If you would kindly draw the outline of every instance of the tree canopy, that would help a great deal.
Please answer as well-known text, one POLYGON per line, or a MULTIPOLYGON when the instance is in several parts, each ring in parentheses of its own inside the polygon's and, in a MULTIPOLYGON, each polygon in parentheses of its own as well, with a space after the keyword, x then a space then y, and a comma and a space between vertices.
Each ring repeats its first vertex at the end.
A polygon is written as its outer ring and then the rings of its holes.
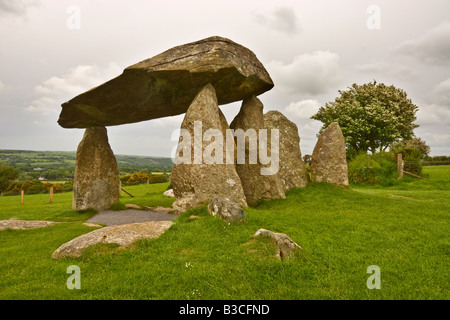
POLYGON ((390 148, 391 151, 396 152, 401 149, 408 148, 412 148, 419 149, 421 153, 421 158, 425 158, 429 155, 430 149, 430 148, 426 143, 426 141, 422 140, 423 139, 417 137, 409 140, 401 140, 391 145, 390 148))
POLYGON ((418 108, 407 96, 406 92, 393 86, 388 86, 384 84, 374 81, 369 83, 361 85, 354 84, 345 91, 339 90, 340 96, 335 99, 335 101, 327 103, 319 109, 317 113, 310 118, 321 121, 323 124, 321 131, 333 122, 338 122, 345 137, 348 151, 354 153, 371 151, 373 153, 380 151, 384 151, 393 143, 401 139, 409 140, 414 137, 413 129, 419 126, 413 123, 416 119, 416 113, 418 108))
POLYGON ((18 178, 19 174, 19 171, 13 167, 12 167, 8 165, 4 165, 0 164, 0 193, 5 191, 8 186, 9 186, 10 182, 18 178))

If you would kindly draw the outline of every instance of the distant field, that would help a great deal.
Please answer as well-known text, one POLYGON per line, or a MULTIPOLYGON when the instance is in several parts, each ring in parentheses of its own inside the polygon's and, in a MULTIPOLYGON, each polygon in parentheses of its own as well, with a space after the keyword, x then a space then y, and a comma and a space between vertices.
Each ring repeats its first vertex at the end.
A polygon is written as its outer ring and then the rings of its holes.
MULTIPOLYGON (((16 150, 0 150, 0 163, 17 164, 26 164, 34 166, 32 167, 46 166, 54 164, 71 166, 75 166, 76 155, 76 151, 38 151, 16 150)), ((172 162, 170 158, 127 155, 115 155, 119 166, 138 166, 143 167, 155 165, 167 166, 171 166, 172 162)))
MULTIPOLYGON (((0 164, 8 164, 20 170, 20 179, 25 180, 36 179, 42 176, 52 180, 62 180, 66 179, 74 174, 76 155, 76 151, 38 151, 16 150, 0 150, 0 164)), ((119 170, 122 174, 127 174, 139 171, 150 173, 154 172, 163 173, 170 173, 173 165, 171 158, 124 155, 116 155, 116 158, 119 170)))
MULTIPOLYGON (((397 186, 388 188, 374 188, 368 187, 343 189, 324 184, 310 184, 307 188, 289 190, 286 199, 263 202, 255 208, 245 208, 248 222, 229 224, 209 215, 204 207, 183 214, 175 220, 176 224, 157 240, 137 242, 132 249, 121 249, 116 246, 98 246, 90 249, 79 259, 52 260, 51 253, 62 244, 93 229, 81 224, 96 213, 92 211, 79 213, 71 210, 71 193, 55 194, 53 203, 49 202, 48 194, 26 195, 24 205, 20 204, 20 196, 0 197, 0 219, 35 219, 65 222, 46 228, 17 231, 10 230, 0 231, 0 299, 214 299, 362 299, 449 299, 450 249, 449 233, 450 229, 450 166, 424 168, 424 173, 429 175, 428 179, 420 180, 406 179, 397 186), (288 261, 277 260, 271 242, 251 239, 253 234, 260 228, 286 233, 304 249, 299 256, 288 261), (81 290, 70 290, 66 287, 67 267, 77 264, 81 271, 81 290), (368 278, 367 268, 373 264, 380 268, 381 289, 368 290, 366 283, 368 278)), ((173 199, 162 195, 168 183, 151 185, 147 195, 145 184, 125 187, 135 198, 123 194, 120 202, 152 206, 171 206, 173 199)))

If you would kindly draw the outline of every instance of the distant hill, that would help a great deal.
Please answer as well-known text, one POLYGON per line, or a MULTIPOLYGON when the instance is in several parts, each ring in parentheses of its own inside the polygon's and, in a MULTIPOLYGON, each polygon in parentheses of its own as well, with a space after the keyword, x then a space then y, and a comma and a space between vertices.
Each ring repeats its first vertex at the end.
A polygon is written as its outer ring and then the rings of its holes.
MULTIPOLYGON (((4 150, 0 149, 0 164, 8 164, 20 170, 21 178, 25 179, 34 178, 45 177, 49 179, 64 179, 68 177, 73 176, 75 167, 76 151, 41 151, 19 150, 4 150)), ((171 158, 143 156, 127 155, 116 155, 119 170, 121 174, 133 173, 139 171, 148 173, 155 172, 171 172, 173 164, 171 158)))

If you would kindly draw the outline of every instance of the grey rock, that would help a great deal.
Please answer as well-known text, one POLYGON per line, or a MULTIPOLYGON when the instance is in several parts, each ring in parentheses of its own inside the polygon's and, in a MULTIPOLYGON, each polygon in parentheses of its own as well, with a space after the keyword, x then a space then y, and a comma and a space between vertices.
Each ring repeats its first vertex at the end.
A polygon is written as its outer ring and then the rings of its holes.
POLYGON ((152 239, 157 238, 161 235, 175 223, 171 221, 152 221, 150 222, 136 223, 111 226, 98 229, 78 237, 60 246, 52 255, 52 259, 59 259, 67 257, 76 258, 80 257, 85 249, 96 244, 101 244, 114 243, 124 247, 131 245, 134 242, 141 239, 152 239))
POLYGON ((93 209, 100 211, 111 208, 115 203, 119 202, 120 194, 120 185, 118 169, 116 159, 109 145, 106 128, 102 127, 94 127, 86 129, 84 136, 77 149, 75 173, 73 191, 73 202, 72 204, 73 210, 80 210, 93 209))
POLYGON ((195 97, 204 86, 209 83, 216 89, 219 105, 241 100, 253 94, 258 95, 271 89, 274 85, 272 80, 264 67, 252 51, 228 39, 216 36, 172 48, 152 58, 140 62, 125 69, 121 75, 105 83, 75 97, 62 105, 62 110, 58 122, 63 128, 87 128, 95 126, 109 126, 136 122, 185 113, 195 97))
POLYGON ((171 197, 175 197, 174 192, 173 194, 173 189, 170 189, 166 190, 163 194, 166 196, 171 197))
MULTIPOLYGON (((268 111, 264 116, 264 126, 269 131, 272 129, 279 129, 279 169, 277 174, 280 178, 286 190, 295 187, 306 187, 310 181, 309 174, 302 160, 302 156, 300 148, 300 137, 298 131, 297 125, 288 119, 279 111, 268 111)), ((268 138, 269 146, 270 144, 270 138, 268 138)))
POLYGON ((282 260, 293 257, 298 251, 303 249, 289 237, 283 233, 275 233, 269 230, 261 228, 254 235, 254 237, 267 237, 273 239, 277 252, 277 257, 282 260))
POLYGON ((19 230, 38 228, 50 226, 55 224, 59 222, 46 221, 32 220, 23 220, 11 219, 9 220, 0 220, 0 230, 8 229, 19 230))
POLYGON ((346 158, 345 139, 338 123, 334 122, 329 125, 320 135, 317 142, 312 155, 311 166, 311 180, 314 182, 324 182, 340 186, 348 186, 348 170, 346 158))
POLYGON ((225 118, 218 107, 214 86, 210 85, 206 85, 199 93, 187 111, 181 126, 181 129, 188 131, 192 139, 190 144, 187 145, 187 152, 190 148, 191 158, 186 160, 189 163, 175 163, 172 170, 171 181, 176 200, 173 206, 174 210, 179 213, 195 207, 208 203, 212 196, 218 196, 226 197, 247 207, 247 204, 243 189, 234 163, 234 159, 229 156, 231 159, 229 164, 227 164, 226 135, 226 130, 229 128, 225 118), (208 129, 216 129, 220 136, 222 137, 223 143, 220 150, 215 150, 223 163, 205 163, 205 159, 197 159, 197 164, 195 158, 196 148, 201 151, 202 157, 205 153, 205 149, 213 142, 203 141, 201 146, 199 145, 195 146, 194 131, 195 123, 201 120, 202 130, 201 138, 208 129))
POLYGON ((233 222, 242 221, 246 219, 246 217, 242 205, 234 202, 227 198, 219 197, 213 197, 210 201, 208 207, 208 212, 213 216, 218 217, 228 222, 233 222))
MULTIPOLYGON (((236 163, 236 169, 241 181, 247 201, 248 205, 252 206, 256 205, 260 200, 265 200, 285 198, 284 186, 280 178, 277 174, 265 175, 261 175, 261 168, 266 167, 259 160, 259 150, 258 152, 259 138, 258 145, 253 145, 249 143, 249 139, 245 138, 245 163, 236 163), (250 154, 253 153, 258 154, 256 163, 251 163, 250 154)), ((245 132, 252 129, 256 132, 256 136, 259 137, 259 130, 264 128, 263 103, 255 96, 251 96, 243 101, 241 108, 239 112, 231 123, 230 128, 236 130, 241 129, 245 132)), ((237 149, 241 149, 238 138, 236 138, 237 149)))

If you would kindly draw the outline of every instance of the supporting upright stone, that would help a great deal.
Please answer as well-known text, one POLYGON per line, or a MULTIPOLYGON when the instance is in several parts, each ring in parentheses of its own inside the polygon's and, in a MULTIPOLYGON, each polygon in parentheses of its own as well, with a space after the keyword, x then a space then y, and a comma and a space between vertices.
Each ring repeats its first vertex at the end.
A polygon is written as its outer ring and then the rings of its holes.
POLYGON ((261 200, 265 200, 285 198, 284 187, 279 176, 276 173, 267 175, 261 175, 261 169, 268 166, 261 164, 259 156, 260 146, 259 133, 260 129, 264 129, 263 104, 257 97, 253 95, 243 101, 241 108, 239 112, 230 125, 230 128, 235 130, 235 135, 237 139, 237 145, 238 153, 245 151, 245 163, 240 163, 239 158, 236 167, 237 172, 241 180, 248 205, 255 205, 261 200), (242 129, 246 134, 244 139, 245 145, 243 149, 240 145, 237 129, 242 129), (252 154, 256 156, 252 159, 252 154))
POLYGON ((300 137, 298 131, 297 125, 285 117, 281 112, 273 110, 264 114, 264 125, 267 130, 275 129, 279 129, 279 169, 277 174, 280 178, 286 190, 295 187, 306 187, 310 181, 309 174, 303 162, 300 147, 300 137))
POLYGON ((103 127, 93 127, 86 129, 84 136, 77 149, 75 174, 73 192, 73 201, 72 206, 74 210, 94 209, 98 211, 109 209, 111 206, 119 201, 120 196, 119 192, 120 188, 120 184, 118 169, 116 159, 111 149, 108 141, 107 130, 103 127))
POLYGON ((320 135, 317 142, 312 155, 311 168, 311 180, 314 182, 324 182, 336 185, 345 186, 349 186, 348 177, 348 169, 346 159, 345 139, 338 123, 334 122, 329 125, 320 135))
POLYGON ((194 207, 208 203, 213 196, 225 197, 244 206, 247 206, 245 195, 235 166, 232 152, 235 148, 232 136, 227 138, 226 132, 229 127, 224 116, 218 107, 218 103, 214 87, 208 83, 198 94, 188 109, 181 126, 181 135, 173 168, 171 178, 174 194, 177 199, 173 206, 175 211, 182 212, 194 207), (228 151, 227 144, 231 142, 228 151))

